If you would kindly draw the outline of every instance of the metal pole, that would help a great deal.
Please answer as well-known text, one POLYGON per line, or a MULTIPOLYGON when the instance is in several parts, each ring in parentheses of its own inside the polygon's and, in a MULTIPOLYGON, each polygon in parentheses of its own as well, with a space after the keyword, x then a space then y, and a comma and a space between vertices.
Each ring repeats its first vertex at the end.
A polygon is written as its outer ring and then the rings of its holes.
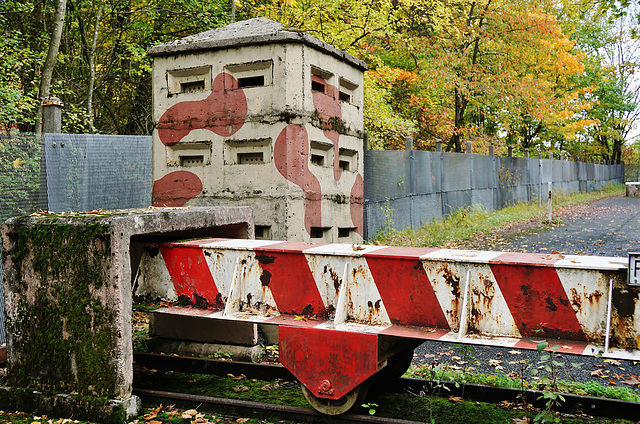
POLYGON ((540 150, 538 150, 538 154, 539 174, 539 189, 538 193, 539 207, 541 206, 542 190, 542 155, 540 150))
POLYGON ((548 221, 551 222, 552 220, 552 183, 550 180, 548 183, 548 221))

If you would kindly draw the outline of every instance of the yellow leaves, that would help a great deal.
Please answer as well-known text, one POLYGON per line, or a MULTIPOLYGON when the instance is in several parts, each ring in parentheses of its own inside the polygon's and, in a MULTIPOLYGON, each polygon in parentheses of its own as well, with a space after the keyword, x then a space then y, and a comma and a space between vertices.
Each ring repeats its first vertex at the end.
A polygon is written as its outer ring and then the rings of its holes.
POLYGON ((18 158, 13 161, 13 167, 16 169, 21 169, 25 163, 25 161, 20 158, 18 158))

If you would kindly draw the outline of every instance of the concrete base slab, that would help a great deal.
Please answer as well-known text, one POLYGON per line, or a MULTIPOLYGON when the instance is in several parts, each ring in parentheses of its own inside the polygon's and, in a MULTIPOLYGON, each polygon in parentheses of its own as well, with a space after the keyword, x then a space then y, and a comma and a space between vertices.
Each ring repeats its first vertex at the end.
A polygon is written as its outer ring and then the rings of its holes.
POLYGON ((254 346, 244 346, 213 343, 208 343, 188 342, 176 340, 156 340, 152 349, 153 353, 176 354, 182 356, 194 356, 222 360, 228 360, 259 363, 265 355, 265 351, 263 347, 258 345, 254 346))
POLYGON ((193 309, 193 315, 185 314, 183 309, 178 313, 172 313, 172 308, 163 308, 156 311, 152 311, 149 316, 149 335, 167 339, 205 343, 217 343, 227 345, 254 346, 259 344, 266 345, 278 344, 278 326, 244 321, 213 319, 206 316, 207 310, 193 309))
POLYGON ((0 409, 7 410, 16 410, 59 418, 68 418, 76 420, 86 420, 105 424, 130 422, 140 415, 142 411, 142 402, 138 396, 132 395, 125 399, 107 399, 95 397, 65 394, 49 394, 27 389, 15 388, 0 386, 0 409))
POLYGON ((227 320, 217 320, 199 316, 171 314, 170 308, 151 312, 149 318, 149 333, 162 338, 209 343, 218 343, 245 346, 254 346, 260 343, 257 323, 227 320))

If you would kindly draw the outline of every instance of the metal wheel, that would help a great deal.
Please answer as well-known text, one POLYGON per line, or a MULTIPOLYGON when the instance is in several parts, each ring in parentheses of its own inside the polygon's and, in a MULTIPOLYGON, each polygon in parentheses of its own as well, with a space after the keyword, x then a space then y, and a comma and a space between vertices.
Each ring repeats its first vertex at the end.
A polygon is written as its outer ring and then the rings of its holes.
POLYGON ((355 406, 359 406, 365 400, 368 390, 368 382, 364 382, 339 399, 331 399, 319 398, 309 391, 305 386, 301 384, 302 392, 305 398, 312 407, 319 412, 326 415, 339 415, 345 413, 355 406))
POLYGON ((413 348, 408 348, 401 351, 387 359, 387 365, 383 368, 375 375, 372 377, 376 383, 382 383, 400 378, 409 368, 412 362, 414 350, 413 348))

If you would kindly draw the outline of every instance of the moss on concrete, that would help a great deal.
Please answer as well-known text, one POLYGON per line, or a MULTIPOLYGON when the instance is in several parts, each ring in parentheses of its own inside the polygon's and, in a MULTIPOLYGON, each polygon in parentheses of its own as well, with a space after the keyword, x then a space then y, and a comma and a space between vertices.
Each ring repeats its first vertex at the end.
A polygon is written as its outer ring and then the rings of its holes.
POLYGON ((117 385, 114 358, 117 329, 113 322, 115 315, 108 297, 112 289, 109 285, 109 267, 111 260, 110 226, 96 223, 85 224, 49 218, 44 220, 17 222, 9 236, 13 242, 11 257, 16 274, 10 289, 15 299, 16 309, 8 315, 7 327, 12 336, 12 347, 16 353, 7 371, 9 385, 108 398, 114 396, 117 385))

